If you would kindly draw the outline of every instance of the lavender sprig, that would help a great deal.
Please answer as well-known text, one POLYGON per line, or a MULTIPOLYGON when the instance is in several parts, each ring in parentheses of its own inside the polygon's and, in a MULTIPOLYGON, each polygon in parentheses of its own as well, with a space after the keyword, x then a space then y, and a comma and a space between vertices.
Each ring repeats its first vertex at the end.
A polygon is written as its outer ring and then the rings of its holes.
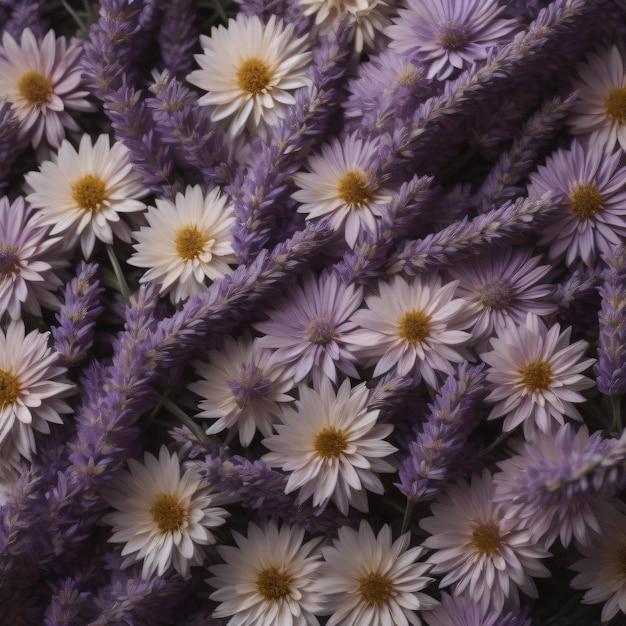
POLYGON ((603 283, 598 289, 602 299, 601 309, 598 316, 600 331, 599 336, 598 359, 594 367, 598 389, 605 395, 614 396, 626 393, 626 248, 622 246, 614 249, 603 257, 607 265, 602 274, 603 283))
POLYGON ((30 28, 36 38, 44 37, 49 28, 49 24, 48 20, 44 18, 47 0, 25 0, 25 1, 13 4, 12 12, 4 27, 4 31, 10 34, 18 41, 20 40, 22 33, 26 28, 30 28))
POLYGON ((77 276, 65 288, 65 301, 56 317, 60 325, 51 329, 55 350, 61 354, 68 366, 75 366, 86 358, 88 352, 92 345, 96 321, 104 309, 99 298, 103 291, 97 278, 98 265, 81 262, 77 276))
POLYGON ((27 144, 24 140, 19 138, 19 121, 17 117, 13 112, 11 103, 5 101, 0 103, 0 190, 2 190, 7 186, 11 176, 13 164, 27 144))
POLYGON ((416 440, 409 445, 409 455, 405 458, 399 471, 400 482, 395 485, 412 502, 433 498, 441 492, 448 481, 453 477, 449 467, 463 450, 469 435, 481 419, 481 415, 475 409, 485 394, 485 376, 482 365, 470 367, 466 362, 459 366, 457 374, 449 376, 437 394, 433 404, 429 405, 430 411, 416 440))
POLYGON ((163 67, 173 76, 181 76, 189 71, 193 63, 193 49, 197 43, 198 34, 194 24, 196 14, 195 12, 195 0, 171 0, 165 3, 161 2, 162 14, 157 39, 163 67))

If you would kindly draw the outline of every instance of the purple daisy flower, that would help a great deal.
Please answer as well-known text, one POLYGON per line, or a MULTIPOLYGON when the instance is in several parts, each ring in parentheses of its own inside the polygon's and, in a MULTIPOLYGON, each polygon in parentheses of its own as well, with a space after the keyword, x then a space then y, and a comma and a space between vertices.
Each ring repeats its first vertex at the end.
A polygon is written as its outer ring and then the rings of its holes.
POLYGON ((352 348, 345 341, 346 335, 356 328, 356 323, 348 320, 362 302, 362 290, 352 285, 343 285, 335 274, 324 272, 318 279, 311 273, 304 275, 302 288, 297 286, 291 287, 291 293, 268 312, 269 320, 257 323, 253 326, 266 335, 259 339, 259 346, 276 350, 268 364, 285 366, 285 375, 294 377, 295 382, 300 382, 310 376, 316 388, 326 376, 337 383, 337 369, 347 376, 358 379, 359 375, 354 365, 357 361, 352 348))
POLYGON ((546 164, 530 175, 529 198, 539 199, 547 192, 561 193, 566 195, 560 218, 544 228, 540 245, 550 245, 549 258, 553 260, 564 256, 568 266, 572 265, 577 258, 581 258, 587 266, 591 267, 599 260, 600 254, 610 253, 611 247, 621 243, 626 233, 626 184, 626 167, 618 168, 621 155, 620 151, 610 154, 602 143, 590 144, 586 151, 578 141, 573 141, 570 150, 559 149, 546 160, 546 164))
POLYGON ((454 71, 466 69, 474 63, 486 59, 489 49, 497 45, 506 38, 510 40, 510 36, 517 26, 517 21, 500 17, 505 9, 494 0, 407 0, 408 9, 398 10, 399 16, 393 20, 394 24, 385 29, 385 34, 391 38, 390 47, 429 67, 427 77, 446 80, 454 71))

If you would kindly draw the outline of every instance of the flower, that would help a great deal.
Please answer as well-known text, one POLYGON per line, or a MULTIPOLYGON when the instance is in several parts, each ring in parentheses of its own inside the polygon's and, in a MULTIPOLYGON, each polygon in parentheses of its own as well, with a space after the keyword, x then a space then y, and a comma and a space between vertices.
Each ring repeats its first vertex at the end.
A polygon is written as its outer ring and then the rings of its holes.
POLYGON ((459 282, 455 296, 464 298, 470 307, 476 311, 477 317, 471 331, 474 343, 482 340, 502 331, 507 321, 512 320, 520 324, 524 323, 527 312, 532 312, 538 315, 549 315, 557 310, 556 302, 550 300, 554 290, 551 284, 537 284, 552 268, 548 265, 539 265, 541 257, 537 256, 531 258, 532 248, 498 248, 487 250, 478 257, 467 259, 464 263, 453 266, 450 270, 451 276, 459 282))
POLYGON ((201 565, 205 556, 200 546, 216 543, 211 529, 223 524, 229 513, 220 507, 210 506, 213 498, 211 486, 203 480, 198 472, 191 467, 182 474, 179 459, 176 453, 170 454, 165 446, 161 446, 158 459, 150 453, 145 452, 143 465, 134 459, 128 459, 129 472, 123 471, 116 475, 114 486, 104 491, 104 497, 117 511, 105 515, 103 521, 113 527, 113 533, 108 542, 125 543, 121 556, 127 556, 121 567, 126 567, 132 563, 143 560, 142 576, 145 580, 155 574, 163 576, 172 565, 177 572, 186 579, 190 576, 190 565, 201 565))
POLYGON ((100 135, 93 146, 89 134, 83 134, 78 151, 65 139, 53 160, 42 163, 38 172, 30 172, 25 175, 27 185, 31 193, 25 198, 38 212, 36 225, 51 226, 50 235, 63 234, 67 237, 66 245, 71 248, 79 237, 83 255, 89 258, 97 239, 112 245, 114 236, 125 242, 130 242, 130 228, 120 217, 119 213, 130 213, 145 210, 145 205, 137 199, 149 194, 139 175, 133 169, 128 149, 120 142, 116 142, 110 147, 108 135, 100 135))
POLYGON ((53 31, 49 31, 39 43, 30 29, 26 28, 22 33, 19 45, 7 30, 3 34, 0 55, 0 93, 11 103, 11 107, 19 119, 21 135, 29 137, 34 148, 39 146, 43 138, 54 148, 58 148, 65 135, 65 130, 78 131, 78 126, 68 111, 92 111, 96 108, 86 100, 87 91, 81 91, 81 68, 80 64, 81 46, 72 45, 68 48, 64 37, 56 38, 53 31))
POLYGON ((226 564, 218 564, 209 568, 214 577, 206 581, 217 589, 210 598, 220 602, 213 615, 219 618, 233 616, 228 622, 228 626, 242 626, 248 624, 259 626, 317 626, 319 622, 315 616, 322 607, 323 597, 314 591, 311 585, 316 578, 321 564, 318 548, 320 540, 315 539, 303 544, 304 531, 301 527, 284 525, 279 528, 273 520, 260 527, 250 522, 247 538, 236 532, 232 532, 238 547, 221 545, 216 548, 226 564))
POLYGON ((364 382, 352 389, 349 380, 344 380, 335 395, 330 380, 323 378, 319 392, 300 384, 298 388, 299 396, 295 410, 288 407, 282 409, 281 424, 275 424, 276 434, 263 440, 263 445, 271 451, 260 459, 272 467, 277 466, 290 473, 284 493, 300 490, 296 501, 298 505, 313 497, 313 506, 326 506, 331 498, 342 513, 347 514, 350 504, 361 511, 367 511, 366 490, 383 494, 383 486, 376 473, 394 471, 393 466, 383 459, 397 450, 383 439, 391 433, 393 427, 389 424, 377 424, 378 410, 367 411, 368 392, 364 382))
POLYGON ((332 614, 326 626, 355 626, 363 624, 370 626, 419 626, 421 622, 415 611, 428 610, 437 605, 437 601, 419 591, 428 585, 433 579, 424 575, 431 565, 416 562, 423 551, 419 546, 409 549, 410 533, 406 533, 393 542, 390 526, 384 525, 376 537, 367 520, 361 520, 358 532, 347 526, 340 527, 332 546, 325 546, 322 551, 325 562, 314 585, 316 589, 327 595, 327 604, 324 609, 324 614, 332 614))
POLYGON ((624 63, 619 49, 615 45, 598 53, 590 53, 585 62, 577 65, 579 80, 573 81, 573 88, 577 90, 577 97, 572 107, 570 116, 567 121, 571 126, 572 134, 586 136, 590 147, 596 146, 600 150, 605 150, 607 154, 612 153, 617 143, 626 152, 626 75, 624 63))
POLYGON ((428 67, 428 78, 447 79, 453 72, 466 69, 476 62, 485 60, 490 49, 506 40, 517 27, 517 21, 508 19, 499 19, 505 9, 495 0, 430 0, 426 2, 419 0, 407 0, 408 9, 400 9, 392 25, 385 29, 385 34, 391 39, 390 46, 420 64, 428 67))
POLYGON ((280 118, 285 116, 288 106, 296 103, 292 90, 312 84, 306 73, 311 59, 311 52, 307 50, 308 37, 295 38, 293 24, 283 25, 283 21, 272 14, 265 25, 257 15, 250 16, 239 13, 235 19, 230 18, 227 29, 222 25, 212 28, 211 38, 201 35, 200 42, 204 53, 194 56, 201 68, 190 73, 187 77, 188 82, 208 92, 198 99, 199 105, 215 105, 211 117, 213 121, 229 120, 229 133, 233 139, 246 125, 251 134, 261 131, 263 126, 274 126, 280 118))
POLYGON ((351 317, 361 328, 356 330, 346 340, 357 346, 357 355, 370 359, 368 364, 375 365, 374 376, 381 374, 396 366, 400 375, 406 375, 414 370, 420 373, 427 384, 435 389, 436 385, 435 369, 451 375, 455 372, 449 361, 460 362, 465 358, 450 346, 466 343, 472 337, 469 333, 456 329, 468 327, 473 320, 466 310, 468 304, 462 299, 452 299, 459 282, 452 281, 442 286, 440 275, 432 274, 425 277, 416 277, 410 282, 397 274, 388 282, 379 282, 379 294, 364 298, 368 309, 360 309, 351 317))
POLYGON ((139 281, 160 284, 160 293, 169 293, 173 303, 177 303, 193 294, 202 292, 206 289, 205 278, 213 280, 232 273, 229 263, 234 263, 236 259, 232 245, 230 228, 234 220, 234 209, 227 196, 221 194, 218 186, 205 195, 200 186, 187 186, 184 194, 178 192, 174 202, 163 199, 156 199, 156 207, 149 207, 145 215, 148 224, 131 235, 139 242, 133 245, 136 251, 127 262, 133 266, 149 268, 139 281))
POLYGON ((435 551, 427 558, 434 566, 431 573, 446 574, 440 583, 440 588, 454 584, 453 595, 466 594, 486 611, 488 607, 500 613, 505 607, 509 610, 519 605, 518 589, 530 597, 537 597, 537 590, 531 577, 547 577, 551 574, 538 560, 551 555, 546 550, 532 543, 530 530, 517 530, 518 519, 506 515, 504 508, 493 502, 494 488, 490 473, 484 469, 482 476, 473 474, 470 485, 464 481, 448 486, 445 494, 435 503, 431 505, 433 516, 420 520, 420 526, 430 534, 423 545, 435 551))
POLYGON ((585 398, 577 392, 594 386, 594 381, 580 374, 594 363, 595 359, 581 359, 590 344, 581 340, 570 344, 571 328, 562 331, 558 323, 548 329, 536 315, 528 312, 525 325, 507 324, 503 332, 490 340, 493 351, 480 354, 482 360, 490 366, 486 373, 490 392, 485 401, 496 404, 487 419, 494 419, 506 415, 503 426, 505 432, 512 430, 520 424, 524 423, 524 437, 532 442, 535 426, 549 435, 553 432, 554 423, 563 424, 563 415, 578 420, 582 419, 574 404, 584 402, 585 398))
POLYGON ((66 369, 58 365, 59 355, 48 347, 49 332, 41 333, 35 330, 26 335, 24 324, 21 320, 11 320, 5 332, 0 329, 0 444, 11 436, 20 454, 29 459, 36 448, 33 431, 50 433, 48 422, 62 424, 60 415, 71 413, 71 409, 62 398, 72 393, 75 386, 64 378, 66 369))
POLYGON ((226 428, 239 434, 240 443, 244 446, 249 446, 257 429, 266 437, 272 435, 272 426, 275 416, 280 415, 279 403, 289 402, 294 399, 285 393, 293 387, 293 381, 284 372, 284 368, 277 366, 269 367, 271 352, 261 348, 257 339, 252 340, 247 336, 237 340, 227 336, 221 350, 211 351, 207 356, 208 364, 198 361, 194 362, 195 371, 203 379, 188 385, 189 389, 204 398, 199 404, 202 411, 194 417, 220 418, 205 432, 211 435, 220 432, 226 428))
POLYGON ((60 300, 53 294, 62 284, 62 280, 55 274, 55 270, 67 265, 67 261, 58 254, 57 248, 60 237, 48 237, 48 228, 35 226, 31 209, 24 202, 23 197, 19 196, 11 205, 6 197, 0 198, 0 317, 6 312, 14 321, 22 318, 22 310, 32 315, 41 316, 41 306, 58 310, 60 300))
POLYGON ((539 243, 543 245, 550 244, 549 257, 551 261, 564 256, 569 267, 580 257, 588 267, 594 266, 601 253, 609 253, 612 246, 620 244, 626 235, 626 189, 623 182, 626 175, 626 167, 619 168, 621 152, 611 153, 601 144, 591 144, 586 150, 578 141, 573 141, 570 150, 558 150, 546 160, 546 164, 530 175, 529 197, 537 199, 548 191, 562 193, 565 197, 558 220, 546 225, 539 243))
POLYGON ((274 349, 271 362, 286 367, 287 374, 293 376, 296 383, 311 376, 315 386, 319 386, 323 377, 327 377, 337 383, 338 370, 347 376, 359 379, 359 375, 354 365, 357 361, 352 348, 346 342, 347 335, 357 326, 348 319, 362 302, 362 290, 351 284, 343 286, 336 274, 323 272, 318 279, 312 272, 305 274, 302 287, 292 286, 288 296, 282 299, 267 313, 270 320, 254 324, 254 328, 266 334, 259 339, 260 346, 274 349))
POLYGON ((355 51, 359 53, 363 50, 364 46, 370 49, 380 48, 380 42, 377 42, 384 28, 391 23, 388 16, 392 8, 383 0, 298 0, 298 4, 304 9, 304 16, 315 15, 315 32, 325 34, 337 30, 340 24, 345 21, 349 25, 354 25, 353 35, 355 51))
POLYGON ((610 513, 606 511, 600 521, 600 529, 591 546, 582 546, 578 548, 584 558, 574 563, 570 568, 579 573, 570 581, 573 588, 586 590, 581 602, 588 604, 604 603, 601 615, 602 622, 608 622, 620 611, 626 614, 626 516, 613 509, 610 513))
POLYGON ((336 138, 324 146, 320 155, 312 155, 308 160, 307 165, 309 172, 294 173, 293 180, 300 189, 292 194, 292 198, 301 203, 298 212, 307 214, 306 219, 314 219, 331 214, 331 226, 338 231, 343 231, 346 241, 350 247, 354 247, 362 230, 375 234, 377 226, 377 217, 381 217, 381 205, 392 200, 392 190, 381 187, 369 165, 378 147, 377 141, 365 141, 359 138, 356 132, 346 137, 336 138))

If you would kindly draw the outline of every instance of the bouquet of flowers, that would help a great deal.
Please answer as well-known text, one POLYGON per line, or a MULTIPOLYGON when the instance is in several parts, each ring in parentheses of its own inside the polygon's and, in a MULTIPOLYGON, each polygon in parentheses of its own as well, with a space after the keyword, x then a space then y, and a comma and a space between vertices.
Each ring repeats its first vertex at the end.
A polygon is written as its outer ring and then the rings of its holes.
POLYGON ((0 0, 0 624, 17 625, 254 626, 508 626, 622 623, 626 612, 626 439, 621 402, 626 383, 626 6, 621 0, 200 0, 0 0))

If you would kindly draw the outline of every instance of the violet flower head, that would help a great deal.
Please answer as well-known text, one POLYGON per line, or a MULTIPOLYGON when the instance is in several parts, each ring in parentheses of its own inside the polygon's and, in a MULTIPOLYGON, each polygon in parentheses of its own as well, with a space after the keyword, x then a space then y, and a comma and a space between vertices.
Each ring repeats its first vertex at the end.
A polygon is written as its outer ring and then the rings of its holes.
POLYGON ((391 39, 390 47, 396 49, 418 63, 428 66, 428 78, 446 79, 456 72, 467 68, 478 61, 483 61, 487 58, 489 49, 506 40, 517 27, 517 21, 502 18, 504 7, 499 5, 497 0, 432 0, 425 2, 418 0, 408 0, 408 9, 400 9, 393 25, 384 30, 391 39))
POLYGON ((598 289, 602 299, 601 310, 598 315, 600 328, 598 354, 598 360, 594 367, 598 389, 604 394, 610 396, 620 395, 626 392, 626 247, 617 247, 604 256, 607 266, 602 273, 603 283, 598 289))

